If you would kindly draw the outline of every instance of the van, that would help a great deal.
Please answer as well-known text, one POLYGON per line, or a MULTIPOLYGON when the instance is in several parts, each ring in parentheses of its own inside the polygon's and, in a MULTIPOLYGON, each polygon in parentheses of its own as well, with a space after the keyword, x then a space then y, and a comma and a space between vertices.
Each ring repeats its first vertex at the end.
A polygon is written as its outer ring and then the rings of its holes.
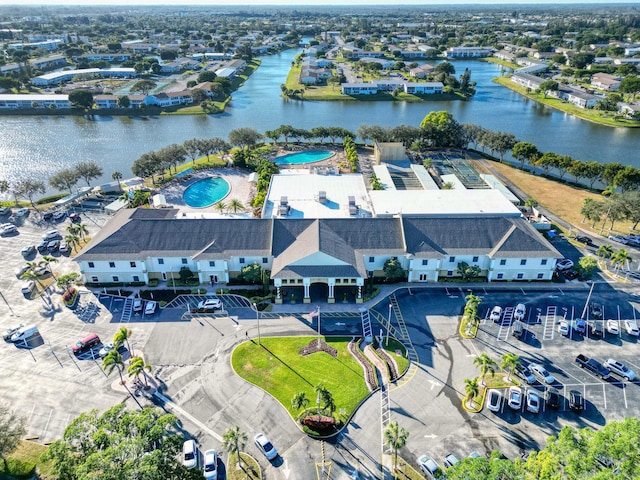
POLYGON ((94 333, 92 333, 80 340, 74 345, 72 346, 72 350, 75 355, 82 353, 92 348, 92 347, 101 343, 100 339, 98 335, 94 333))
POLYGON ((32 337, 38 334, 38 330, 37 326, 32 324, 27 326, 22 327, 19 329, 11 336, 10 341, 15 343, 16 342, 25 342, 32 337))
POLYGON ((515 338, 519 339, 522 337, 524 329, 523 326, 522 322, 518 321, 516 321, 513 326, 513 331, 512 333, 515 338))
POLYGON ((526 313, 526 308, 524 304, 518 304, 515 309, 514 314, 514 319, 517 320, 524 320, 526 313))

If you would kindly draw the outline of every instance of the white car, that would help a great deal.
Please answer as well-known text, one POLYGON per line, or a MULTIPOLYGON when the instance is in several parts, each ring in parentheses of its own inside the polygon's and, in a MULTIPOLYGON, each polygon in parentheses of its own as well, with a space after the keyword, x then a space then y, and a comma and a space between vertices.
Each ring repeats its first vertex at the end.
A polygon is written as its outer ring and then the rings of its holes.
POLYGON ((529 364, 529 368, 534 375, 539 378, 542 378, 545 383, 550 384, 555 383, 555 379, 542 365, 534 363, 529 364))
POLYGON ((526 313, 526 308, 524 304, 518 304, 515 309, 514 312, 513 316, 515 320, 519 320, 520 321, 524 320, 526 313))
POLYGON ((564 336, 568 336, 569 334, 569 324, 566 320, 561 320, 558 325, 558 333, 559 333, 564 336))
POLYGON ((511 386, 508 392, 508 406, 514 410, 520 410, 522 405, 522 391, 519 387, 511 386))
POLYGON ((528 389, 526 396, 526 408, 528 412, 535 413, 539 413, 540 407, 540 399, 539 395, 537 391, 532 389, 528 389))
POLYGON ((195 468, 198 464, 198 449, 195 440, 190 439, 184 442, 182 451, 183 453, 183 464, 187 469, 195 468))
POLYGON ((637 324, 635 320, 624 320, 624 326, 626 331, 628 335, 637 337, 640 335, 640 331, 637 324))
POLYGON ((461 462, 460 461, 454 454, 450 453, 445 456, 444 460, 444 464, 446 468, 449 468, 454 466, 461 462))
POLYGON ((199 302, 197 309, 201 309, 205 310, 212 309, 221 309, 222 307, 222 302, 217 298, 210 298, 199 302))
POLYGON ((60 232, 57 230, 52 230, 45 233, 42 238, 46 241, 50 241, 61 237, 60 232))
POLYGON ((145 305, 144 314, 147 315, 152 315, 155 313, 157 306, 157 302, 155 301, 147 301, 145 305))
POLYGON ((30 266, 25 264, 19 267, 15 270, 15 276, 18 278, 22 277, 23 274, 27 272, 30 268, 30 266))
POLYGON ((421 455, 418 459, 418 463, 423 473, 425 473, 430 480, 434 480, 437 475, 440 479, 442 477, 442 473, 437 463, 430 457, 426 455, 421 455))
POLYGON ((499 412, 501 408, 502 404, 502 395, 500 391, 496 389, 490 389, 487 398, 487 407, 490 411, 495 412, 499 412))
POLYGON ((490 319, 495 322, 499 321, 502 315, 502 308, 499 306, 495 306, 492 310, 490 315, 490 319))
POLYGON ((141 298, 139 297, 135 297, 133 303, 133 311, 135 312, 139 312, 143 310, 143 303, 141 298))
POLYGON ((561 271, 569 270, 574 267, 574 263, 572 260, 564 258, 565 259, 561 259, 557 260, 556 265, 556 270, 561 271))
POLYGON ((29 209, 27 208, 20 208, 13 214, 18 217, 27 216, 29 213, 29 209))
POLYGON ((278 454, 276 449, 266 436, 261 432, 254 437, 254 442, 257 447, 265 456, 268 460, 272 460, 276 458, 278 454))
POLYGON ((616 235, 609 235, 608 238, 616 242, 627 245, 628 241, 625 237, 616 235))
POLYGON ((217 467, 217 452, 213 449, 205 451, 204 455, 203 474, 204 478, 207 479, 213 480, 217 479, 218 470, 217 467))
POLYGON ((611 358, 609 358, 603 363, 604 367, 608 368, 611 372, 616 374, 622 377, 627 381, 631 381, 635 380, 636 376, 635 372, 627 367, 626 365, 611 358))
POLYGON ((103 358, 107 356, 107 355, 114 347, 113 343, 105 343, 107 344, 103 344, 102 348, 99 350, 98 354, 99 358, 103 358))
POLYGON ((17 232, 17 227, 13 224, 3 224, 0 231, 0 234, 4 235, 17 232))
POLYGON ((606 328, 608 333, 612 335, 619 335, 620 331, 619 329, 619 325, 618 321, 612 319, 608 319, 606 323, 606 328))

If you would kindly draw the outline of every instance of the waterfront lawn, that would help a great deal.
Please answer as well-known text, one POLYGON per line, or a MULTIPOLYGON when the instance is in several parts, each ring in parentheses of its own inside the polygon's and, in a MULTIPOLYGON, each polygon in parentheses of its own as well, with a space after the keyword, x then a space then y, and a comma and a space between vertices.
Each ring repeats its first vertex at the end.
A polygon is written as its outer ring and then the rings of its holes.
POLYGON ((628 119, 616 116, 614 112, 608 112, 592 109, 586 109, 580 108, 572 104, 553 97, 546 97, 542 94, 535 93, 534 91, 528 92, 527 89, 511 81, 510 77, 495 77, 493 81, 533 100, 561 111, 592 122, 608 126, 623 127, 640 127, 640 121, 628 119))
MULTIPOLYGON (((583 223, 584 218, 580 212, 585 199, 589 198, 599 201, 604 200, 603 196, 589 191, 583 188, 579 188, 521 170, 513 166, 493 161, 490 165, 511 181, 529 197, 535 199, 539 204, 573 225, 578 225, 583 229, 590 230, 599 234, 601 222, 597 223, 595 229, 591 222, 583 223)), ((633 225, 628 221, 617 221, 614 226, 617 232, 627 234, 633 225)), ((481 164, 476 163, 477 168, 482 170, 481 164)), ((606 228, 611 224, 608 220, 606 228)))
POLYGON ((295 418, 300 412, 292 408, 291 401, 294 395, 304 391, 311 407, 317 397, 313 388, 322 383, 332 393, 337 410, 346 409, 346 416, 350 416, 358 405, 366 398, 369 393, 364 380, 362 367, 348 351, 347 346, 352 337, 321 337, 325 342, 339 351, 336 358, 322 351, 304 357, 298 352, 318 337, 304 336, 302 337, 262 337, 260 347, 255 339, 242 343, 233 352, 231 362, 236 374, 266 391, 279 401, 288 412, 295 418))

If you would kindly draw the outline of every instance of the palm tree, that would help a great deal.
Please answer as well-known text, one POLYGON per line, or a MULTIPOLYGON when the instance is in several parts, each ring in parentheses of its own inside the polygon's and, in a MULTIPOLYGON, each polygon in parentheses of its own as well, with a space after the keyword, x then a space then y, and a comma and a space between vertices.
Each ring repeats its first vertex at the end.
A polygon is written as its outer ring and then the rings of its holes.
POLYGON ((484 377, 488 371, 494 376, 497 365, 495 361, 489 357, 486 353, 483 353, 478 356, 474 358, 473 362, 474 366, 480 368, 482 380, 482 385, 485 385, 484 377))
POLYGON ((126 343, 128 350, 132 356, 134 353, 130 346, 129 339, 131 337, 132 331, 125 326, 121 326, 118 331, 114 335, 113 339, 114 345, 114 350, 116 349, 124 343, 126 343))
POLYGON ((44 285, 40 282, 39 276, 31 269, 30 269, 26 271, 20 276, 20 279, 27 280, 34 280, 40 287, 44 289, 44 285))
POLYGON ((317 393, 323 405, 323 411, 329 411, 332 415, 336 407, 335 402, 331 393, 323 384, 318 384, 314 389, 317 393))
POLYGON ((71 249, 75 252, 78 246, 79 248, 80 244, 80 238, 78 235, 69 233, 71 234, 66 235, 64 239, 67 244, 71 249))
POLYGON ((103 362, 103 368, 109 377, 114 369, 117 369, 121 380, 121 384, 125 384, 122 376, 122 372, 124 368, 124 362, 121 355, 115 347, 104 357, 103 362))
POLYGON ((238 212, 239 211, 245 211, 245 207, 241 201, 235 198, 230 201, 230 202, 227 207, 228 209, 232 210, 234 214, 238 212))
POLYGON ((219 213, 223 214, 225 209, 227 209, 227 205, 222 201, 220 201, 215 204, 216 209, 220 212, 219 213))
POLYGON ((45 266, 50 272, 53 278, 56 279, 52 269, 51 270, 50 264, 53 263, 59 262, 60 261, 56 258, 52 256, 48 255, 44 255, 42 258, 41 264, 45 266))
POLYGON ((475 398, 479 392, 478 378, 474 378, 472 379, 464 379, 465 385, 465 390, 468 401, 469 399, 474 406, 475 404, 475 398))
POLYGON ((119 190, 121 190, 120 180, 123 178, 123 174, 121 172, 117 171, 116 171, 112 173, 112 179, 117 181, 119 190))
POLYGON ((75 224, 76 226, 76 234, 80 234, 79 235, 83 240, 87 234, 89 233, 88 229, 86 225, 82 223, 75 224))
POLYGON ((508 352, 501 356, 501 361, 500 368, 504 370, 508 369, 509 371, 507 378, 507 381, 510 381, 510 376, 513 371, 516 367, 518 363, 519 355, 508 352))
POLYGON ((307 407, 309 403, 309 399, 306 396, 305 392, 300 392, 296 394, 295 394, 291 402, 292 408, 296 409, 294 410, 299 410, 307 407))
POLYGON ((246 444, 247 438, 247 434, 241 431, 238 425, 234 427, 226 430, 223 435, 223 441, 222 445, 224 449, 226 449, 229 454, 236 454, 238 458, 238 462, 241 467, 242 463, 241 453, 244 448, 246 444))
POLYGON ((596 253, 599 257, 607 259, 611 257, 613 253, 613 249, 611 245, 605 244, 600 246, 597 248, 596 253))
POLYGON ((611 255, 610 259, 613 266, 617 268, 621 265, 623 266, 632 260, 628 253, 625 249, 620 249, 611 255))
POLYGON ((388 424, 383 433, 384 442, 388 447, 393 449, 394 453, 394 472, 397 468, 397 451, 405 446, 409 433, 407 430, 398 425, 397 421, 393 421, 388 424))
POLYGON ((136 381, 138 380, 140 375, 142 374, 144 378, 146 387, 148 384, 147 374, 146 376, 145 370, 150 371, 152 368, 150 364, 146 363, 142 357, 137 356, 130 359, 129 366, 127 370, 129 376, 133 376, 136 381))

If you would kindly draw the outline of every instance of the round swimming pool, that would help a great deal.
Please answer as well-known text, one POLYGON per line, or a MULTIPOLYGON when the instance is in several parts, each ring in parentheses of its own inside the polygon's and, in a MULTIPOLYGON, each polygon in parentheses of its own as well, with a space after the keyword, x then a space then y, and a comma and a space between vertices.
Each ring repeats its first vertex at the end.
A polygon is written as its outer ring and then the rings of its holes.
POLYGON ((332 156, 334 152, 323 150, 311 150, 308 151, 284 155, 276 158, 275 161, 277 165, 298 165, 316 162, 324 160, 332 156))
POLYGON ((227 181, 219 177, 210 177, 197 181, 188 187, 183 194, 183 198, 186 204, 195 208, 202 208, 207 207, 223 199, 230 192, 230 186, 227 181))

